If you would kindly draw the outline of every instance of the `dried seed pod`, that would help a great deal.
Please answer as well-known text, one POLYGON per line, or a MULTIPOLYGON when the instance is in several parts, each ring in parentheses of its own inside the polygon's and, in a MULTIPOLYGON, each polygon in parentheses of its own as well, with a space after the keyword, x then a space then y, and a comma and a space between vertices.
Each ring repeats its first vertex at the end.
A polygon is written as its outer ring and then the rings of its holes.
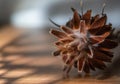
POLYGON ((60 27, 61 31, 54 30, 50 30, 50 33, 57 37, 58 39, 58 43, 57 41, 56 45, 58 49, 58 50, 54 52, 54 55, 57 56, 61 56, 63 60, 67 67, 64 68, 64 70, 66 73, 70 73, 69 72, 73 66, 78 69, 78 73, 79 72, 85 71, 83 72, 88 73, 91 71, 89 70, 94 70, 95 72, 95 68, 101 69, 105 69, 106 65, 105 66, 105 62, 111 62, 113 55, 113 54, 110 50, 114 48, 118 45, 115 41, 112 41, 112 40, 108 38, 111 32, 112 28, 113 27, 109 24, 106 24, 107 19, 107 15, 106 14, 102 15, 96 14, 98 15, 92 16, 92 10, 88 10, 85 14, 81 15, 74 9, 72 9, 74 13, 73 16, 73 18, 69 21, 67 22, 66 26, 62 26, 60 27))

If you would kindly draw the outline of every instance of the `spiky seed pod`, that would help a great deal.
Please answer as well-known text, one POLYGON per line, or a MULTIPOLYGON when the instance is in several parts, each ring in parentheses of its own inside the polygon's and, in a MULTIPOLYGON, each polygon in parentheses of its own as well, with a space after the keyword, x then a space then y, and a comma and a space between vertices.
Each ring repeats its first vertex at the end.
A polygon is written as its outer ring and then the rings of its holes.
POLYGON ((115 48, 118 44, 110 39, 108 38, 111 32, 112 28, 111 24, 106 25, 107 18, 106 14, 102 15, 98 14, 95 16, 91 16, 91 10, 89 10, 84 14, 82 16, 74 9, 73 13, 74 12, 72 20, 68 21, 66 26, 62 26, 60 27, 61 31, 55 30, 50 30, 50 33, 57 37, 58 39, 58 41, 54 44, 57 46, 58 50, 53 53, 55 57, 56 56, 61 56, 63 61, 65 64, 64 71, 68 74, 71 69, 73 66, 78 69, 78 72, 82 72, 83 71, 86 73, 90 73, 90 69, 95 71, 95 68, 101 69, 105 69, 106 65, 105 66, 105 62, 111 62, 113 55, 113 54, 111 51, 111 49, 115 48))

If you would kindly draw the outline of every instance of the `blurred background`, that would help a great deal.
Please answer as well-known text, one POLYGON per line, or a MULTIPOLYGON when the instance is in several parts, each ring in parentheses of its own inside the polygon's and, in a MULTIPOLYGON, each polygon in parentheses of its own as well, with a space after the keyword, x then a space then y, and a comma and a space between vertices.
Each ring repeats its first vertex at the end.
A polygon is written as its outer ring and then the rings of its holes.
MULTIPOLYGON (((43 28, 44 26, 48 26, 52 24, 49 24, 48 17, 53 19, 54 20, 58 23, 61 24, 65 24, 65 22, 69 20, 71 18, 72 14, 70 8, 73 7, 80 11, 80 0, 30 0, 32 1, 26 0, 0 0, 0 25, 9 24, 13 24, 14 26, 28 28, 43 28)), ((97 13, 101 13, 103 3, 105 2, 106 4, 105 13, 107 13, 108 17, 108 22, 111 22, 114 26, 118 27, 119 26, 119 22, 120 16, 119 18, 120 12, 119 5, 120 1, 118 0, 87 0, 83 0, 84 2, 84 12, 89 9, 92 9, 93 11, 93 15, 95 15, 97 13)))
MULTIPOLYGON (((55 47, 53 47, 55 39, 48 33, 49 29, 54 28, 58 28, 52 24, 48 19, 49 18, 50 18, 57 23, 61 25, 65 25, 67 21, 71 19, 73 14, 70 8, 73 7, 79 11, 81 14, 80 5, 80 0, 0 0, 0 84, 34 84, 32 83, 39 84, 72 84, 76 83, 77 84, 81 81, 81 83, 87 84, 88 82, 92 84, 98 84, 99 81, 102 84, 106 84, 107 81, 108 83, 109 84, 113 84, 113 82, 118 83, 119 84, 120 80, 119 73, 120 69, 119 64, 120 66, 120 58, 119 47, 112 51, 116 51, 115 54, 115 59, 114 57, 113 62, 108 69, 106 69, 105 73, 109 74, 106 78, 106 74, 105 74, 105 78, 103 76, 103 79, 108 78, 109 79, 103 81, 97 80, 95 80, 97 72, 92 74, 95 75, 91 78, 85 79, 79 79, 75 76, 77 75, 76 71, 73 71, 72 76, 72 80, 62 80, 62 68, 63 68, 61 59, 56 57, 53 57, 51 53, 55 50, 55 47), (114 70, 113 68, 114 65, 114 70)), ((106 3, 105 12, 108 16, 108 23, 112 23, 113 27, 115 27, 117 32, 119 30, 120 22, 120 0, 83 0, 84 6, 83 5, 84 11, 85 13, 87 9, 92 9, 93 13, 91 14, 94 15, 98 14, 102 12, 103 4, 104 3, 106 3)), ((103 72, 97 71, 100 73, 104 75, 104 72, 103 72)), ((119 32, 116 33, 120 36, 119 32)))

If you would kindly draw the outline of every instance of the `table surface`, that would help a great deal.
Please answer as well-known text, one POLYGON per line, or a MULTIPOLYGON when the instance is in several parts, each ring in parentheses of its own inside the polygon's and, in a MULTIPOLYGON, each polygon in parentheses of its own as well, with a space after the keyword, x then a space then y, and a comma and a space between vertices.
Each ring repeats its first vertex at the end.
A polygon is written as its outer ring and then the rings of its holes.
POLYGON ((105 77, 104 74, 102 76, 101 72, 98 74, 93 74, 93 76, 87 76, 81 77, 79 74, 79 77, 76 70, 74 70, 72 71, 70 77, 68 78, 63 78, 63 74, 62 69, 63 67, 61 59, 58 57, 53 57, 51 53, 55 49, 53 46, 53 40, 50 35, 45 32, 41 30, 32 30, 25 32, 20 32, 24 30, 20 30, 12 28, 7 27, 9 28, 2 29, 0 32, 0 45, 1 49, 0 60, 0 84, 120 84, 120 79, 119 75, 110 75, 105 77), (101 76, 101 79, 97 79, 100 78, 101 76))

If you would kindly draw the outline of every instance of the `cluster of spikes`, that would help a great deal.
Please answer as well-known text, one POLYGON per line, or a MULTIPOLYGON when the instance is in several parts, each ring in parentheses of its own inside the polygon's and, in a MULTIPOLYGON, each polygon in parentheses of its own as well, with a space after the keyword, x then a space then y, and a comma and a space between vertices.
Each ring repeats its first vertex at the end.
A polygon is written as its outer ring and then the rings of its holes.
POLYGON ((105 14, 98 14, 94 16, 91 15, 92 11, 90 10, 89 10, 85 13, 81 15, 78 13, 76 9, 72 8, 73 13, 73 18, 67 22, 67 24, 63 26, 57 25, 56 23, 51 20, 51 22, 60 27, 60 30, 56 30, 54 29, 50 30, 50 33, 58 38, 58 40, 55 44, 57 48, 57 50, 52 54, 55 56, 61 56, 62 59, 65 65, 63 71, 67 74, 69 73, 72 68, 72 67, 77 68, 78 72, 81 72, 90 73, 90 70, 96 71, 96 68, 103 70, 106 68, 106 62, 111 62, 113 57, 113 52, 110 50, 114 48, 119 44, 109 38, 111 34, 112 30, 112 26, 113 25, 105 23, 107 22, 107 15, 105 14))

